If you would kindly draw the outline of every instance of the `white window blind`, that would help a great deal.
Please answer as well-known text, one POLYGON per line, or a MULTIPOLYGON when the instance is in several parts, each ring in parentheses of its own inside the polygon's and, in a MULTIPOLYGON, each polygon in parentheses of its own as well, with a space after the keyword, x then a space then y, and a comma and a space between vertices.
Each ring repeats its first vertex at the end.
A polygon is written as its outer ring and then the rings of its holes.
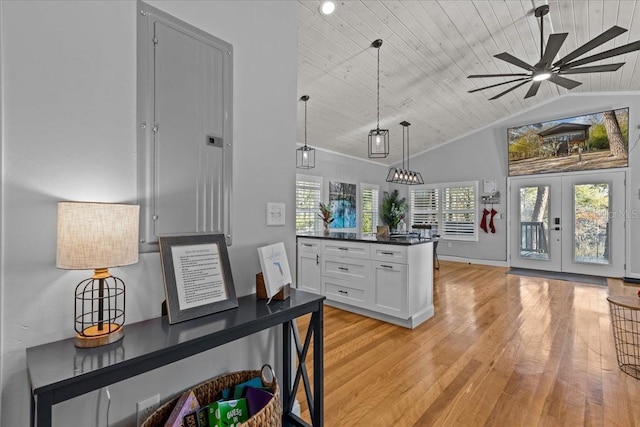
POLYGON ((445 238, 455 237, 466 240, 475 240, 476 236, 476 185, 452 185, 442 188, 442 224, 440 230, 441 235, 445 238))
POLYGON ((297 174, 296 177, 296 232, 309 232, 321 230, 321 220, 318 216, 319 210, 319 204, 321 200, 322 184, 322 177, 302 175, 297 174))
POLYGON ((362 214, 361 221, 361 229, 362 233, 375 233, 378 225, 379 209, 379 186, 370 184, 361 184, 361 210, 362 214))
POLYGON ((410 190, 410 210, 411 224, 429 224, 435 226, 439 224, 439 188, 419 188, 410 190))

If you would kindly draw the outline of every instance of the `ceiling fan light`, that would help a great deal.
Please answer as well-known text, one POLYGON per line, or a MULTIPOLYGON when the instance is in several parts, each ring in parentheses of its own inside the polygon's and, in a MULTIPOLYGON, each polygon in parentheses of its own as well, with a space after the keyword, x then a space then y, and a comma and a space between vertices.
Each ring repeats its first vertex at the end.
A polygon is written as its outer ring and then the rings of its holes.
POLYGON ((546 71, 542 71, 533 74, 532 79, 534 81, 542 81, 546 80, 550 78, 552 74, 550 72, 546 71))
POLYGON ((335 12, 336 9, 336 5, 334 1, 332 1, 326 0, 328 1, 323 1, 320 5, 319 9, 322 14, 325 15, 329 15, 335 12))

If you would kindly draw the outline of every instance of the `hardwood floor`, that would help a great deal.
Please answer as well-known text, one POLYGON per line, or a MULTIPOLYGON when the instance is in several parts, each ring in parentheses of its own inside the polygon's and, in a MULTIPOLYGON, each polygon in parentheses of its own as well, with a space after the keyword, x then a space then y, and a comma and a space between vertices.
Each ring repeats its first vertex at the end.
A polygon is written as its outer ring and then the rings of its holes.
MULTIPOLYGON (((506 274, 506 268, 443 262, 435 275, 434 292, 435 316, 415 329, 410 330, 330 307, 325 308, 324 336, 325 352, 325 426, 635 426, 640 425, 640 381, 624 373, 618 368, 610 321, 607 295, 634 295, 639 288, 624 285, 621 280, 609 279, 609 288, 578 283, 506 274)), ((299 392, 303 418, 308 419, 303 393, 299 392)), ((303 320, 299 328, 307 330, 303 320)))

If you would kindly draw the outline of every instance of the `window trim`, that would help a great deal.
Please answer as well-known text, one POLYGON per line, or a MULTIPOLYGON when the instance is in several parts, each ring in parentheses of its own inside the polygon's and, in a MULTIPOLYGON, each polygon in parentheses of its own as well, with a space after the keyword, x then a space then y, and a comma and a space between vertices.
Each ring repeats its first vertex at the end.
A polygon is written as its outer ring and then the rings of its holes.
MULTIPOLYGON (((298 182, 300 181, 313 183, 318 184, 319 189, 318 190, 318 202, 322 202, 323 196, 323 177, 319 176, 300 174, 296 174, 295 193, 295 222, 294 226, 297 233, 312 232, 322 231, 322 222, 318 216, 316 215, 313 216, 314 220, 314 226, 313 230, 300 230, 297 228, 298 210, 298 202, 297 198, 298 192, 298 182)), ((318 213, 320 208, 316 205, 314 213, 318 213)), ((313 212, 311 209, 309 212, 313 212)))
POLYGON ((380 186, 376 184, 361 183, 360 186, 359 197, 360 213, 359 218, 360 222, 358 228, 362 234, 366 232, 363 230, 364 216, 365 212, 363 204, 363 195, 365 190, 371 190, 376 192, 375 199, 376 204, 375 209, 371 211, 372 215, 372 227, 371 234, 375 234, 377 230, 377 226, 380 222, 380 186))
POLYGON ((478 194, 479 185, 478 181, 464 181, 457 182, 434 184, 428 184, 415 186, 409 190, 410 206, 410 218, 413 224, 414 213, 411 204, 411 197, 412 191, 418 190, 433 189, 437 190, 438 203, 437 222, 437 232, 443 240, 462 241, 472 241, 477 242, 479 238, 478 228, 479 224, 479 192, 478 194), (444 208, 443 199, 443 195, 446 189, 461 187, 473 187, 474 195, 473 208, 469 210, 474 215, 473 228, 473 235, 469 235, 447 234, 444 225, 444 214, 448 212, 444 208))

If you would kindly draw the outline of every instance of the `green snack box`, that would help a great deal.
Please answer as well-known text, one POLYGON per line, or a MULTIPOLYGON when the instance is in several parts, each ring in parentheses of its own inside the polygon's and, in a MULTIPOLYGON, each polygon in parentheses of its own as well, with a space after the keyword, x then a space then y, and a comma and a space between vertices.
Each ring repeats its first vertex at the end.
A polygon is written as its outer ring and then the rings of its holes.
POLYGON ((233 400, 214 402, 208 406, 209 414, 209 427, 234 427, 245 421, 249 418, 247 406, 245 398, 233 400))

